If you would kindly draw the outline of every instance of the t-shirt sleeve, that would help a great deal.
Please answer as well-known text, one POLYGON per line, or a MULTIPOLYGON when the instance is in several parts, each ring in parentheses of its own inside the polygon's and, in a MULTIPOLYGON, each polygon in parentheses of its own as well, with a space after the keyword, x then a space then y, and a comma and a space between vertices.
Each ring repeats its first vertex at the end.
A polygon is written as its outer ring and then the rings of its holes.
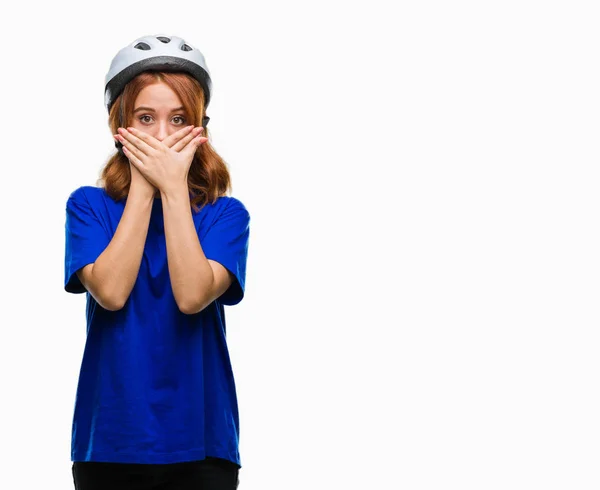
POLYGON ((218 262, 235 275, 235 280, 225 293, 218 298, 219 302, 225 305, 236 305, 244 298, 246 267, 248 250, 250 214, 239 200, 231 197, 225 208, 211 226, 200 242, 206 258, 218 262))
POLYGON ((103 226, 101 221, 90 205, 81 187, 70 195, 66 203, 65 244, 65 268, 64 285, 65 291, 72 293, 83 293, 87 291, 77 276, 76 271, 88 264, 95 262, 99 255, 103 252, 110 242, 111 237, 103 226))

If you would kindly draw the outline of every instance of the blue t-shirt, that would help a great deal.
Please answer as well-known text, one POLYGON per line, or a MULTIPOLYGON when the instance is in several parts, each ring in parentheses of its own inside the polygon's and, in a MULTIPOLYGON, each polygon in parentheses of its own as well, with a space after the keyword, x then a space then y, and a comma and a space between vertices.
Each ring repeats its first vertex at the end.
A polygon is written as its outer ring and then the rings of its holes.
POLYGON ((100 306, 78 279, 76 271, 95 261, 108 245, 116 230, 125 207, 125 200, 115 201, 101 187, 83 186, 72 192, 66 203, 65 291, 72 293, 86 293, 87 333, 75 401, 72 430, 71 461, 80 461, 161 464, 198 460, 211 456, 229 460, 241 467, 239 451, 239 419, 235 384, 227 345, 224 306, 238 304, 244 296, 250 215, 244 205, 234 197, 222 196, 213 204, 206 204, 198 213, 191 208, 194 223, 205 258, 217 261, 235 275, 235 280, 225 293, 199 313, 188 315, 179 310, 173 295, 169 276, 161 198, 154 199, 146 241, 137 280, 123 308, 117 311, 109 311, 100 306))

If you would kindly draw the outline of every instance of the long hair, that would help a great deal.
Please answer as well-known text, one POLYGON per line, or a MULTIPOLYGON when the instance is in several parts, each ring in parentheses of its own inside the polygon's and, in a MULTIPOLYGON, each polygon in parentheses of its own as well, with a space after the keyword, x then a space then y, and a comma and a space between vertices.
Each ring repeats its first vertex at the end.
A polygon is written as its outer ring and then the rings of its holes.
MULTIPOLYGON (((147 71, 138 75, 128 83, 123 91, 116 99, 109 112, 109 125, 113 135, 118 133, 118 128, 131 126, 135 100, 142 89, 149 85, 162 82, 169 86, 181 100, 186 118, 186 125, 200 126, 205 112, 203 90, 196 80, 184 73, 172 72, 147 71)), ((188 187, 192 208, 197 212, 209 202, 213 203, 220 197, 231 191, 231 181, 226 163, 216 152, 210 144, 209 130, 205 127, 202 135, 209 140, 199 146, 193 158, 188 175, 188 187)), ((101 173, 101 177, 97 183, 116 201, 123 199, 128 195, 131 182, 131 170, 128 158, 119 151, 109 158, 101 173)))

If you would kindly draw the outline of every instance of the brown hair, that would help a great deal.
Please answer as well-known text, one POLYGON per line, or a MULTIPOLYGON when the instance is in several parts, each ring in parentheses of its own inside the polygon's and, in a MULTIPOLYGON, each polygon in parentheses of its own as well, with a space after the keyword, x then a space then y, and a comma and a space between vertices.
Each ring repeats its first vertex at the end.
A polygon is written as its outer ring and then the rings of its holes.
MULTIPOLYGON (((142 89, 149 85, 162 82, 169 86, 178 96, 184 108, 187 125, 200 126, 205 112, 203 91, 198 81, 184 73, 172 72, 146 71, 138 75, 128 83, 123 91, 116 99, 109 112, 109 125, 113 135, 118 133, 118 128, 130 126, 133 119, 134 102, 142 89), (123 116, 123 122, 119 121, 121 109, 123 116)), ((188 186, 191 204, 196 213, 208 202, 213 203, 231 189, 230 175, 225 162, 210 145, 210 138, 207 128, 201 134, 209 139, 197 149, 188 173, 188 186)), ((128 194, 131 181, 130 161, 120 152, 116 152, 108 161, 102 170, 101 178, 97 181, 114 200, 124 199, 128 194)))

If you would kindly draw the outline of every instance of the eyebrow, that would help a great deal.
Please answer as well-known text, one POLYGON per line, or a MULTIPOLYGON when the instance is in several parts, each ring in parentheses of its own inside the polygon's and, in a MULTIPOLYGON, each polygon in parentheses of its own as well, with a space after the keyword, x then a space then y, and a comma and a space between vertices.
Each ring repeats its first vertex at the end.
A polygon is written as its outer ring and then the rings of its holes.
MULTIPOLYGON (((133 111, 133 113, 143 110, 151 112, 155 112, 156 111, 152 108, 144 106, 140 106, 133 111)), ((179 108, 172 109, 171 112, 174 112, 184 110, 184 107, 177 107, 179 108)))

